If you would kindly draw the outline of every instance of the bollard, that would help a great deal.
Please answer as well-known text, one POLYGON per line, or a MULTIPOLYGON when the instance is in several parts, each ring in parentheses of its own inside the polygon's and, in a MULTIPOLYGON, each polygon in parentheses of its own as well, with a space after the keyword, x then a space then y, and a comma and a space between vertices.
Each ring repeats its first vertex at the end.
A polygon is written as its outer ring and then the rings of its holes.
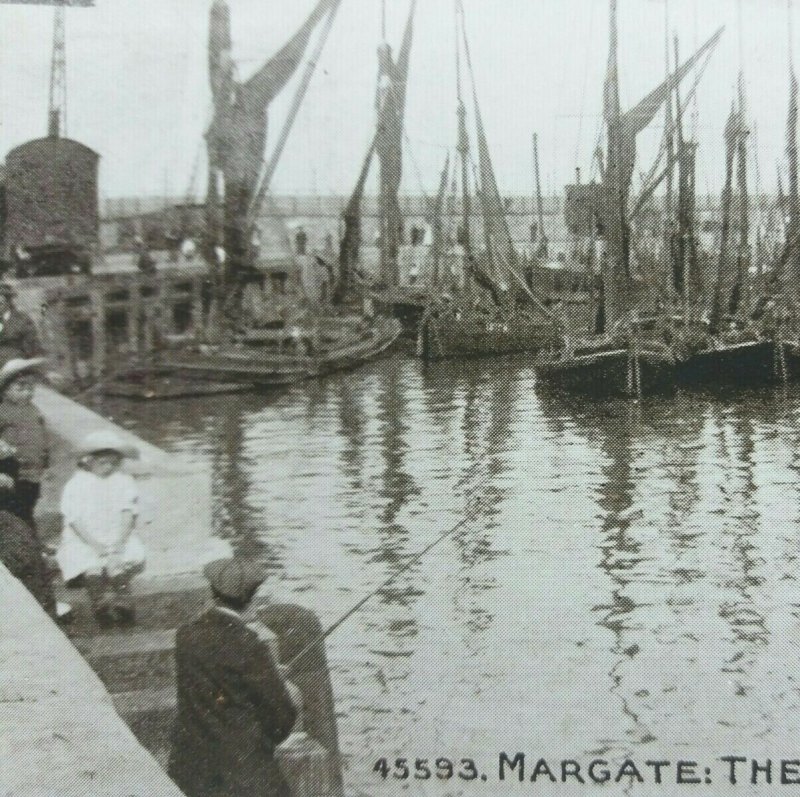
MULTIPOLYGON (((275 750, 275 757, 289 786, 292 797, 337 797, 338 793, 336 783, 333 778, 332 756, 327 749, 304 730, 304 699, 302 690, 290 680, 286 679, 286 686, 297 709, 297 719, 291 733, 275 750)), ((277 635, 259 619, 247 624, 268 646, 276 662, 280 660, 280 647, 277 635)))
MULTIPOLYGON (((325 753, 326 778, 309 775, 309 782, 327 783, 329 791, 301 793, 323 797, 342 797, 344 792, 332 689, 326 659, 324 642, 320 642, 293 670, 289 677, 301 692, 303 707, 302 715, 303 731, 310 741, 296 739, 287 747, 286 764, 289 768, 307 767, 311 772, 318 764, 322 767, 322 758, 313 756, 310 742, 318 744, 325 753)), ((323 627, 314 612, 294 604, 268 604, 255 608, 253 614, 277 636, 279 653, 278 660, 287 663, 310 643, 319 638, 323 627)), ((278 752, 290 741, 291 737, 278 748, 278 752)), ((305 782, 300 778, 301 785, 305 782)))
POLYGON ((292 797, 335 797, 337 790, 331 775, 330 754, 321 744, 302 730, 294 730, 289 737, 276 748, 275 755, 284 776, 290 787, 292 797))

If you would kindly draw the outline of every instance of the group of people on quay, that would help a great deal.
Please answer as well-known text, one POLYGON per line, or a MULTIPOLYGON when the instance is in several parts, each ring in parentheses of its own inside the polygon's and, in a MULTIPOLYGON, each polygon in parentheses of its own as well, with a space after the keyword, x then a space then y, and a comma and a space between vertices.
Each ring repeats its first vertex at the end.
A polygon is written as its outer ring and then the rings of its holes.
MULTIPOLYGON (((50 446, 44 421, 33 401, 37 382, 43 378, 46 361, 33 321, 13 306, 14 288, 5 282, 0 285, 0 562, 21 582, 54 620, 67 620, 70 608, 56 601, 54 583, 57 572, 66 585, 85 588, 93 616, 99 628, 130 627, 136 620, 131 587, 133 578, 145 569, 146 549, 139 534, 140 498, 135 478, 122 470, 125 462, 139 457, 139 451, 114 431, 90 432, 75 452, 76 469, 63 488, 59 506, 63 521, 60 539, 55 549, 48 549, 39 537, 34 513, 49 464, 50 446)), ((189 797, 217 797, 257 795, 261 797, 300 797, 287 781, 275 758, 275 748, 302 727, 302 694, 279 661, 276 638, 265 625, 253 624, 245 614, 266 574, 262 568, 250 560, 234 557, 211 562, 204 570, 214 600, 208 609, 178 630, 175 649, 178 704, 169 767, 170 775, 189 797)))

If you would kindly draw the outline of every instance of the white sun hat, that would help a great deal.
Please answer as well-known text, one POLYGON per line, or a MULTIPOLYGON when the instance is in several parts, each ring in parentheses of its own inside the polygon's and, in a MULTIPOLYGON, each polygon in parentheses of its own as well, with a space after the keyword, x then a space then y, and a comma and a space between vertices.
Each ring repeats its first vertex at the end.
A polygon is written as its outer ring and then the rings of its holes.
POLYGON ((138 459, 139 452, 136 446, 126 442, 122 437, 112 430, 103 430, 90 433, 84 438, 77 451, 77 457, 82 458, 103 451, 113 451, 126 458, 138 459))

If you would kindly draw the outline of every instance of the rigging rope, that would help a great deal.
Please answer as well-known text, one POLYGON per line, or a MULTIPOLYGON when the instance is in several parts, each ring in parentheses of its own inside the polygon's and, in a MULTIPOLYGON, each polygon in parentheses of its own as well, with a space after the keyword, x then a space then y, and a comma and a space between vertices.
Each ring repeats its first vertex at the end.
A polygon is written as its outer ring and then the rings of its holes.
POLYGON ((337 13, 341 4, 340 0, 336 0, 323 25, 316 45, 311 56, 306 64, 306 68, 302 76, 274 150, 268 162, 261 160, 264 167, 260 176, 255 194, 247 215, 250 225, 254 224, 260 212, 261 206, 274 174, 293 125, 312 78, 333 25, 337 13))

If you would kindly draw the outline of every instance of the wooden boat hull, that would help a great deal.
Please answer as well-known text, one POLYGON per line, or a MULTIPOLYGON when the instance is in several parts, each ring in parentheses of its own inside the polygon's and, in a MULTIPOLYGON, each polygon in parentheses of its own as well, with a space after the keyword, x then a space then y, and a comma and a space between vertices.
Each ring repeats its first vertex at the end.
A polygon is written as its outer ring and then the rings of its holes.
POLYGON ((397 288, 381 291, 375 291, 371 293, 371 298, 377 311, 382 314, 394 317, 401 323, 404 336, 414 339, 418 333, 429 299, 427 291, 413 288, 397 288))
POLYGON ((171 375, 200 380, 248 383, 260 389, 285 386, 331 373, 356 367, 380 355, 393 345, 403 329, 396 319, 377 319, 373 326, 357 339, 352 339, 315 353, 295 352, 276 352, 260 346, 237 345, 209 347, 197 347, 163 352, 159 364, 160 370, 171 375))
POLYGON ((676 369, 677 382, 683 386, 702 385, 730 385, 755 386, 772 383, 781 380, 774 341, 763 339, 727 344, 723 343, 691 354, 679 360, 676 369))
POLYGON ((534 362, 534 369, 537 375, 537 384, 567 391, 597 396, 636 396, 667 391, 674 383, 675 360, 669 351, 645 351, 639 354, 637 363, 627 347, 572 355, 547 355, 534 362))
POLYGON ((524 317, 513 317, 506 321, 480 321, 470 318, 465 319, 429 317, 423 320, 418 342, 419 352, 424 360, 432 361, 454 358, 465 358, 502 355, 524 352, 535 352, 553 343, 557 337, 555 327, 545 321, 524 317))
POLYGON ((800 379, 800 341, 797 340, 793 341, 784 341, 780 344, 781 348, 776 344, 775 348, 776 354, 776 365, 777 377, 780 381, 784 379, 788 381, 800 379))

